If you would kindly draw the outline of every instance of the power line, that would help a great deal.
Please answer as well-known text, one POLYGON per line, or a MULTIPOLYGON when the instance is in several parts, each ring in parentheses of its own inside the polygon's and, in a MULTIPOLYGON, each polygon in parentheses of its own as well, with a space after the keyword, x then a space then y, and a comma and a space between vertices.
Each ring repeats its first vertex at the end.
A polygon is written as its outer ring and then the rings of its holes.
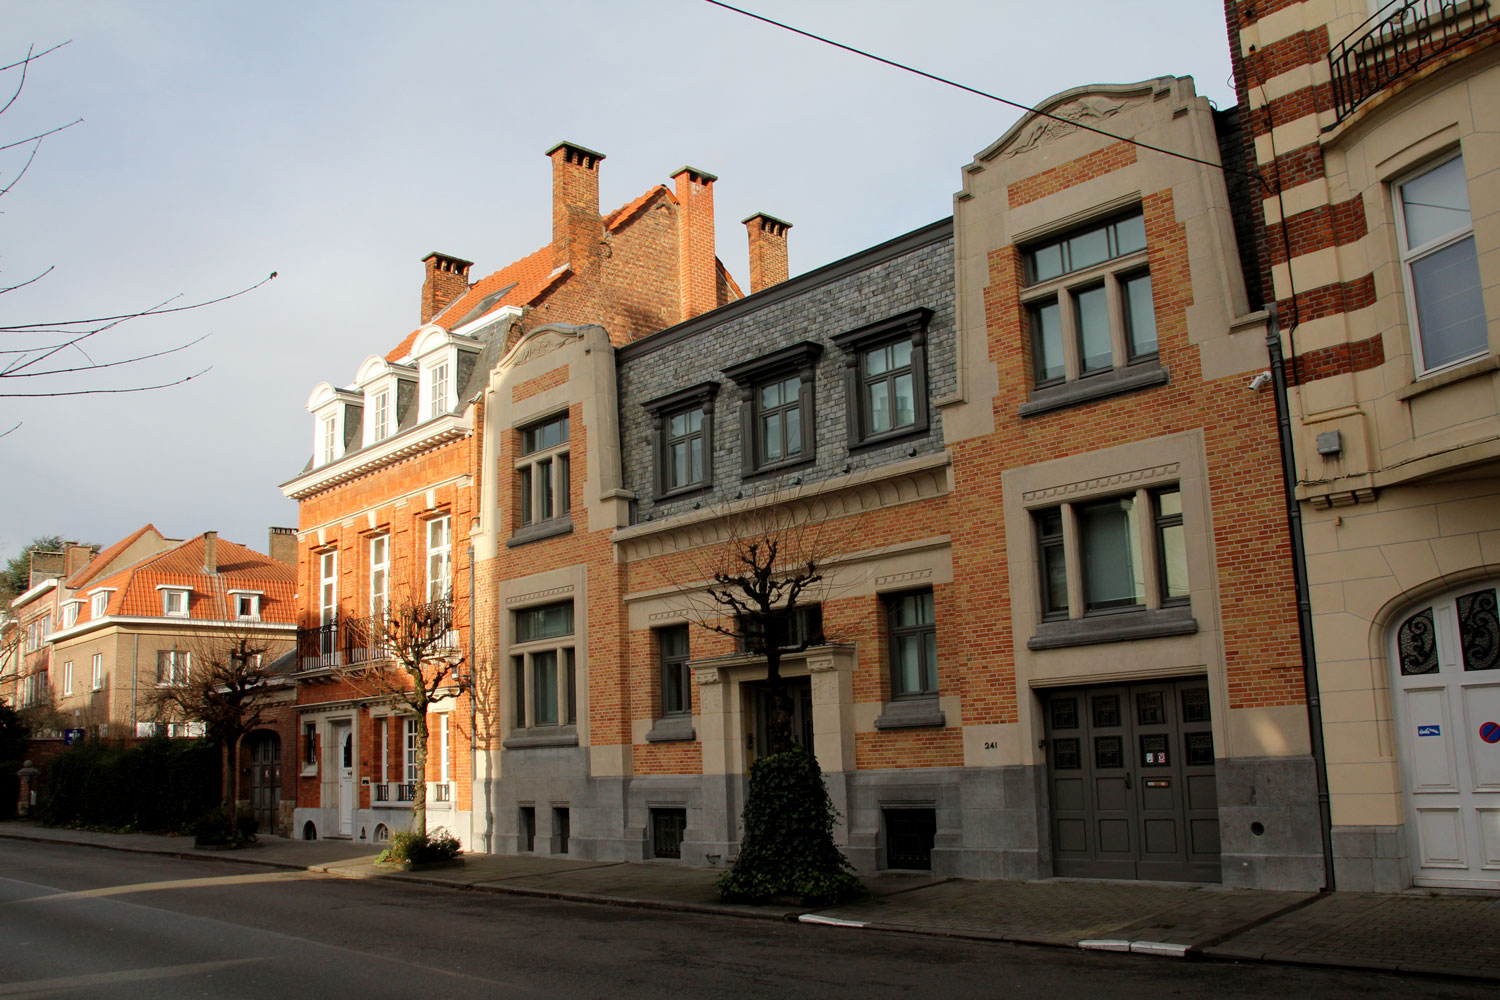
POLYGON ((1047 112, 881 56, 732 5, 721 0, 704 0, 710 4, 877 62, 1014 108, 1141 148, 1252 179, 1269 189, 1268 183, 1259 175, 1113 133, 1103 129, 1047 112))

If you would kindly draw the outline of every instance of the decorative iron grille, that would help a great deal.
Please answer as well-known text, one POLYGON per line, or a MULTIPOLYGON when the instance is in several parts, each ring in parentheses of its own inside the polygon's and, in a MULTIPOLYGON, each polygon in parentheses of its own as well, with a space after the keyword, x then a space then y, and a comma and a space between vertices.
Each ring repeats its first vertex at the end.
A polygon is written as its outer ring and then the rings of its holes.
POLYGON ((1335 110, 1340 122, 1363 102, 1404 75, 1414 72, 1437 56, 1500 24, 1494 15, 1490 0, 1397 0, 1374 14, 1329 51, 1335 110))

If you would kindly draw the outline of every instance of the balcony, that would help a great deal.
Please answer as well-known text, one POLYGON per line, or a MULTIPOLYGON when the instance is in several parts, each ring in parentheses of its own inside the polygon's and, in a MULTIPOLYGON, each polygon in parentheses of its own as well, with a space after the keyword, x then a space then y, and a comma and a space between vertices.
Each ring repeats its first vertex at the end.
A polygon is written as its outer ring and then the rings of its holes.
POLYGON ((405 649, 419 651, 423 659, 438 657, 445 651, 458 648, 459 642, 453 600, 439 600, 420 605, 391 609, 388 617, 340 617, 328 624, 299 628, 297 634, 298 670, 303 672, 352 667, 394 659, 393 642, 405 649))
POLYGON ((1339 122, 1353 112, 1359 105, 1399 79, 1413 73, 1446 52, 1494 28, 1498 22, 1490 0, 1397 0, 1370 17, 1329 51, 1335 111, 1339 122))
POLYGON ((410 782, 381 782, 373 784, 372 805, 391 804, 409 804, 414 800, 415 784, 410 782))

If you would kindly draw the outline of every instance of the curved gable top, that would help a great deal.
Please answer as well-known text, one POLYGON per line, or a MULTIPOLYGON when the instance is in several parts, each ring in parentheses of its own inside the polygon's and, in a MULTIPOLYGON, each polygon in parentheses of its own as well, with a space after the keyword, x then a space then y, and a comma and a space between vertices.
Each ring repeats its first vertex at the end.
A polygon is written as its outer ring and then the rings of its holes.
POLYGON ((392 366, 381 355, 371 355, 362 362, 357 371, 355 380, 357 384, 364 385, 388 373, 392 366))
POLYGON ((418 359, 445 346, 467 343, 470 339, 462 336, 451 334, 441 327, 434 324, 430 324, 420 330, 411 348, 411 355, 412 359, 418 359))
POLYGON ((1141 103, 1157 94, 1172 91, 1185 83, 1188 93, 1178 95, 1183 99, 1192 96, 1191 79, 1163 76, 1131 84, 1092 84, 1069 89, 1047 98, 1013 124, 998 140, 974 156, 977 162, 991 161, 1005 153, 1019 154, 1030 150, 1048 139, 1074 130, 1074 121, 1113 133, 1108 120, 1127 107, 1141 103))

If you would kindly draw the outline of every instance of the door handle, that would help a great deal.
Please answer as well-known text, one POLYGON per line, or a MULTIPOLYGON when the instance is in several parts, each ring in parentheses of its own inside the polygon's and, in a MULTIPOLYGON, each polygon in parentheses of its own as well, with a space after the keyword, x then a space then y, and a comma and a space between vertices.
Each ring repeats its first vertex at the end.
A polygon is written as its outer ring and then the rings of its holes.
POLYGON ((1131 772, 1127 770, 1124 778, 1126 790, 1131 790, 1133 787, 1132 776, 1131 772))

